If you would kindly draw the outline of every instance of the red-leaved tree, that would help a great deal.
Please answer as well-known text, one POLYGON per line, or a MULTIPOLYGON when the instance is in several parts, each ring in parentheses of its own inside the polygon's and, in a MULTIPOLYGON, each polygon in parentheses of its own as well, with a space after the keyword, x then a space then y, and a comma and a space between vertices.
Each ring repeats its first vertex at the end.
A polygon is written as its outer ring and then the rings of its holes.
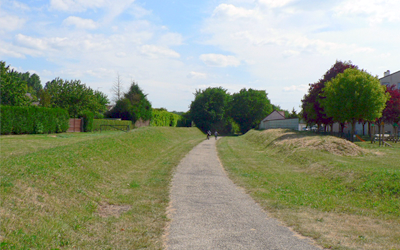
MULTIPOLYGON (((359 68, 355 65, 351 64, 351 61, 347 62, 337 61, 325 74, 322 79, 315 83, 309 85, 310 87, 307 94, 303 97, 302 102, 302 116, 307 124, 317 124, 319 129, 321 124, 331 125, 335 122, 332 117, 327 116, 324 108, 320 105, 320 101, 323 97, 321 96, 322 90, 325 86, 325 83, 331 80, 336 77, 339 73, 343 73, 345 69, 350 68, 359 68)), ((342 128, 343 130, 343 123, 342 128)))

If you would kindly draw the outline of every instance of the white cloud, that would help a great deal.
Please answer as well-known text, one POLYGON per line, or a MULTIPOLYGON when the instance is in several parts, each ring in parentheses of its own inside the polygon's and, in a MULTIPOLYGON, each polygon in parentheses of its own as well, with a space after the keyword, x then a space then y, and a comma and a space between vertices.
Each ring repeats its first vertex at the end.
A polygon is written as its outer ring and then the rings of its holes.
POLYGON ((165 46, 171 46, 182 45, 182 35, 178 33, 168 33, 163 35, 162 35, 159 41, 159 43, 165 46))
POLYGON ((105 0, 51 0, 50 3, 50 9, 52 9, 62 11, 76 12, 80 12, 84 11, 89 8, 98 8, 103 6, 107 3, 106 2, 105 0))
POLYGON ((192 71, 187 75, 187 78, 196 79, 205 79, 207 78, 207 74, 205 73, 198 72, 192 71))
POLYGON ((259 3, 262 4, 267 5, 269 7, 273 8, 277 8, 282 7, 294 1, 295 0, 259 0, 259 3))
MULTIPOLYGON (((8 32, 16 30, 22 28, 26 21, 24 19, 17 16, 8 15, 4 15, 0 14, 0 32, 8 32)), ((0 13, 3 12, 0 8, 0 13)))
POLYGON ((236 18, 260 18, 259 12, 256 10, 248 9, 240 7, 237 7, 231 4, 220 4, 214 9, 213 16, 216 17, 224 18, 226 17, 235 19, 236 18))
POLYGON ((63 25, 70 26, 75 26, 76 28, 83 29, 96 29, 97 27, 97 23, 94 21, 90 19, 84 19, 79 17, 73 16, 69 16, 69 17, 65 19, 62 23, 63 25))
POLYGON ((228 56, 220 54, 203 54, 200 56, 200 60, 202 60, 205 64, 209 66, 222 67, 234 66, 235 67, 240 65, 240 60, 233 56, 228 56))
POLYGON ((343 16, 347 16, 351 18, 357 17, 357 15, 362 16, 366 16, 369 21, 372 25, 385 21, 394 22, 400 22, 399 8, 400 10, 400 1, 396 0, 346 0, 334 9, 339 15, 343 16))
POLYGON ((165 57, 178 58, 180 57, 180 54, 175 51, 165 47, 162 47, 154 45, 143 45, 142 47, 141 45, 140 51, 141 53, 150 57, 153 58, 165 57))
POLYGON ((283 90, 285 92, 301 92, 306 93, 309 88, 310 87, 306 84, 302 84, 300 85, 292 85, 289 87, 284 87, 283 90))

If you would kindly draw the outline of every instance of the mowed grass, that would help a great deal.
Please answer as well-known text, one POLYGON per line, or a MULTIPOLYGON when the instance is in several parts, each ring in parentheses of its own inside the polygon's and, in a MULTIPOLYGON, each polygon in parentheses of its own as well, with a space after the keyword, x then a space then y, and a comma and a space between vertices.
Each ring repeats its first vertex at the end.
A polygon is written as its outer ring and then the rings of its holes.
POLYGON ((0 206, 0 249, 139 249, 143 248, 154 249, 162 249, 162 237, 167 220, 166 211, 169 200, 169 186, 174 168, 185 155, 205 137, 197 128, 182 128, 151 127, 133 130, 129 132, 83 133, 44 135, 1 136, 0 206))
POLYGON ((379 147, 368 142, 353 144, 328 136, 316 136, 310 133, 281 130, 252 131, 242 136, 236 137, 226 137, 218 141, 218 150, 222 163, 232 179, 241 186, 274 217, 278 218, 305 236, 313 237, 321 246, 332 249, 400 249, 400 143, 391 143, 394 147, 379 147))

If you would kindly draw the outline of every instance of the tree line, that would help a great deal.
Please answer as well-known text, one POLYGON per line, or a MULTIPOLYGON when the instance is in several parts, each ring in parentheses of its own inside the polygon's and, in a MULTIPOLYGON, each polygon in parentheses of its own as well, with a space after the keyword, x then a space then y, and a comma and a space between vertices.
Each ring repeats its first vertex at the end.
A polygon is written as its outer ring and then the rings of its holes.
POLYGON ((120 118, 124 120, 131 120, 135 122, 140 119, 147 120, 151 119, 151 112, 152 108, 150 103, 140 87, 133 81, 128 91, 125 93, 119 88, 118 96, 114 99, 116 103, 112 109, 108 111, 107 106, 109 102, 108 97, 103 93, 97 90, 93 90, 79 80, 65 80, 58 77, 45 83, 44 88, 41 83, 40 78, 37 74, 31 74, 28 72, 22 73, 18 72, 13 69, 3 61, 0 61, 0 101, 1 105, 14 106, 29 106, 35 103, 39 106, 50 108, 61 108, 67 110, 70 117, 80 117, 83 113, 92 112, 95 118, 101 119, 105 117, 114 118, 120 118))
POLYGON ((302 106, 301 117, 310 125, 316 124, 320 130, 321 125, 331 126, 338 121, 342 133, 346 122, 351 123, 352 127, 352 134, 354 134, 356 122, 375 122, 380 126, 382 122, 397 123, 400 119, 400 91, 393 86, 387 86, 381 85, 379 79, 373 76, 364 70, 360 70, 357 66, 349 62, 337 61, 323 76, 320 80, 315 83, 309 84, 309 89, 307 94, 302 98, 302 106))

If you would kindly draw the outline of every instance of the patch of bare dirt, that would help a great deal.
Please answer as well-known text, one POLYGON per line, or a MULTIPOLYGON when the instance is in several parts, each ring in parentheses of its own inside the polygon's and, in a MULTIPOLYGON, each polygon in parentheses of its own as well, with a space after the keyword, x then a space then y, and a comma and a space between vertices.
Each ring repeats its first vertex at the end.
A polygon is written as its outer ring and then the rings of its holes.
POLYGON ((99 216, 104 217, 109 217, 113 216, 118 218, 121 214, 131 209, 131 206, 129 205, 119 205, 103 204, 98 207, 98 212, 99 216))

